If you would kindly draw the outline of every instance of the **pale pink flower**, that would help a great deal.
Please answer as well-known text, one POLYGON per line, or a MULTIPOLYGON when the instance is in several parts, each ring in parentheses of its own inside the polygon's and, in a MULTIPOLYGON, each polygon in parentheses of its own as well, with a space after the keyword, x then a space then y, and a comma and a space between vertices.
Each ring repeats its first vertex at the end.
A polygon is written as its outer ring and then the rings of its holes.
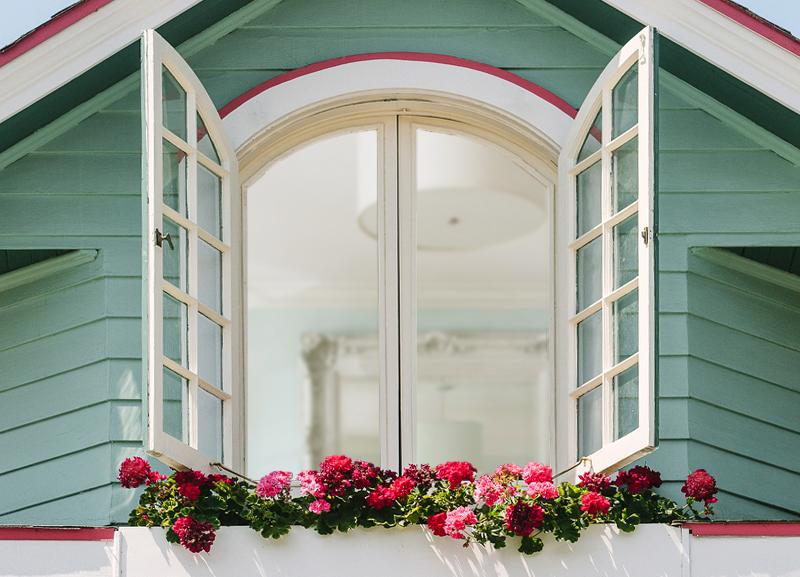
POLYGON ((552 482, 533 482, 528 485, 527 492, 529 496, 534 497, 540 496, 544 499, 549 500, 556 499, 559 495, 557 487, 552 482))
POLYGON ((464 537, 462 532, 466 527, 477 523, 477 518, 475 514, 471 509, 462 506, 448 512, 444 524, 445 533, 455 539, 460 539, 464 537))
POLYGON ((309 511, 315 514, 320 515, 321 513, 330 511, 331 507, 330 503, 323 499, 318 499, 309 504, 309 511))
POLYGON ((477 481, 475 486, 474 497, 476 501, 482 501, 491 507, 501 500, 503 493, 503 487, 494 482, 489 476, 483 474, 477 481))
POLYGON ((525 482, 529 484, 536 482, 544 482, 553 483, 553 476, 552 469, 548 466, 541 463, 532 462, 524 467, 522 475, 525 482))
POLYGON ((325 488, 321 481, 317 472, 312 470, 298 472, 297 478, 300 483, 300 489, 302 494, 313 496, 319 499, 326 495, 325 488))
POLYGON ((287 493, 291 485, 292 473, 285 471, 276 470, 262 477, 259 481, 256 490, 256 494, 263 498, 273 498, 282 493, 287 493))

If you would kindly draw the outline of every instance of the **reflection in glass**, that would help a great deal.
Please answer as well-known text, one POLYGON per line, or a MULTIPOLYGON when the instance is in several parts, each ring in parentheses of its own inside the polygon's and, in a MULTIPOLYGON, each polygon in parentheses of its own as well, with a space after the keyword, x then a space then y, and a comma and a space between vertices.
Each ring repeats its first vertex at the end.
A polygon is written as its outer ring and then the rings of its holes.
POLYGON ((163 319, 163 353, 166 357, 183 366, 188 368, 188 309, 187 305, 175 299, 167 293, 163 293, 162 315, 163 319))
POLYGON ((166 217, 162 218, 162 233, 165 238, 162 242, 162 275, 164 279, 185 292, 187 288, 187 280, 188 234, 187 230, 166 217), (171 243, 166 239, 168 235, 171 243))
POLYGON ((197 399, 198 437, 197 442, 199 451, 218 461, 222 461, 223 457, 222 445, 223 441, 222 415, 223 417, 222 401, 203 389, 199 387, 197 399))
POLYGON ((638 142, 636 137, 612 152, 612 190, 614 211, 618 212, 638 199, 638 142))
POLYGON ((426 127, 413 129, 416 142, 414 180, 417 211, 417 368, 415 385, 416 461, 437 463, 449 460, 469 460, 485 473, 504 463, 548 459, 549 403, 549 380, 547 356, 547 297, 549 253, 546 188, 529 174, 521 162, 493 144, 473 137, 426 127))
POLYGON ((613 303, 614 356, 616 363, 620 362, 638 351, 638 290, 634 290, 613 303))
POLYGON ((217 388, 228 388, 223 386, 222 371, 222 327, 204 315, 198 314, 198 377, 217 388))
POLYGON ((602 190, 602 162, 597 162, 577 176, 576 196, 577 206, 577 236, 579 237, 590 230, 601 222, 602 190))
POLYGON ((162 428, 165 433, 176 439, 186 442, 189 440, 184 436, 186 415, 187 380, 167 368, 163 368, 163 398, 162 402, 163 410, 163 417, 162 428))
POLYGON ((197 134, 197 146, 199 151, 218 164, 220 164, 220 160, 214 144, 203 120, 200 114, 198 113, 196 118, 197 134))
POLYGON ((598 311, 579 323, 577 327, 578 387, 599 374, 602 369, 602 311, 598 311))
POLYGON ((576 251, 577 289, 577 302, 576 313, 581 311, 601 298, 602 294, 602 235, 576 251))
POLYGON ((587 158, 592 154, 600 150, 602 141, 602 108, 597 114, 586 136, 578 155, 577 161, 579 162, 587 158))
POLYGON ((598 386, 587 393, 578 398, 577 404, 578 422, 578 457, 583 457, 591 454, 600 449, 602 445, 602 386, 598 386))
POLYGON ((618 225, 614 227, 613 232, 614 276, 614 287, 615 289, 634 279, 638 274, 638 215, 636 213, 618 225))
POLYGON ((614 424, 614 440, 622 437, 639 427, 639 400, 638 396, 639 368, 637 364, 630 368, 615 376, 612 383, 615 415, 614 424))
POLYGON ((163 154, 163 202, 172 209, 184 216, 187 216, 187 203, 186 199, 187 183, 187 157, 185 153, 166 140, 164 139, 162 152, 163 154))
POLYGON ((199 226, 221 240, 221 180, 218 176, 207 169, 200 164, 197 165, 197 222, 199 226))
POLYGON ((247 458, 249 474, 259 476, 274 469, 299 470, 317 465, 323 456, 337 453, 380 463, 379 403, 377 202, 379 191, 378 165, 378 132, 374 128, 328 136, 301 147, 272 164, 260 179, 247 188, 247 297, 248 427, 247 458))
POLYGON ((200 238, 197 242, 198 252, 198 300, 203 304, 222 314, 222 256, 220 252, 200 238))
POLYGON ((185 141, 187 140, 186 92, 170 72, 165 68, 163 68, 162 83, 162 120, 165 127, 185 141))
POLYGON ((612 93, 613 137, 616 137, 635 125, 638 120, 638 72, 637 67, 635 64, 631 69, 626 72, 614 88, 612 93))

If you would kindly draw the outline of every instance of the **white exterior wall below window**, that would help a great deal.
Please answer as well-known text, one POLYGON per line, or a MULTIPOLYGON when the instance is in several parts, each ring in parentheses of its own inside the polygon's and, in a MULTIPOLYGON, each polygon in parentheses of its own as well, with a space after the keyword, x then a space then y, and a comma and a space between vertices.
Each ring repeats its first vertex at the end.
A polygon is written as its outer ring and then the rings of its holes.
POLYGON ((643 525, 631 534, 620 533, 614 526, 595 525, 586 530, 577 543, 556 542, 547 536, 543 551, 530 557, 517 552, 514 538, 506 549, 490 550, 476 544, 464 549, 460 541, 434 537, 423 528, 354 530, 350 533, 321 536, 312 531, 296 528, 279 540, 266 540, 247 527, 222 527, 210 554, 194 554, 166 542, 163 529, 120 527, 114 541, 28 541, 0 540, 0 577, 101 577, 237 577, 242 576, 321 577, 347 574, 357 577, 379 574, 386 577, 414 575, 434 576, 519 577, 543 576, 562 577, 619 576, 632 577, 714 577, 721 576, 800 577, 797 553, 800 548, 800 536, 768 537, 693 537, 688 529, 659 525, 643 525))

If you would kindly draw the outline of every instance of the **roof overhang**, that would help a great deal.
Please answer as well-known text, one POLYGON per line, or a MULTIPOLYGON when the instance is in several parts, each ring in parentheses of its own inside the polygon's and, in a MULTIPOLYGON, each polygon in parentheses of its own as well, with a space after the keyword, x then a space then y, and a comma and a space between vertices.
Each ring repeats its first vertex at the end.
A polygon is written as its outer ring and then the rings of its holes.
MULTIPOLYGON (((4 121, 117 53, 137 40, 143 29, 159 27, 198 3, 202 0, 84 0, 38 29, 31 39, 0 54, 0 122, 4 121)), ((655 26, 663 35, 795 112, 800 112, 800 75, 798 71, 800 44, 798 40, 771 27, 724 0, 603 0, 610 6, 640 22, 655 26)))

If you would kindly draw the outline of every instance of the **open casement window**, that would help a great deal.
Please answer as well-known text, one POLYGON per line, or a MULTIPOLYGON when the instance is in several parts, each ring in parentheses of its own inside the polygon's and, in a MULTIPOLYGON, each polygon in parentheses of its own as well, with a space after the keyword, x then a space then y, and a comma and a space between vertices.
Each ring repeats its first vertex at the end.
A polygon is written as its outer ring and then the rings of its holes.
POLYGON ((239 328, 239 292, 233 279, 240 279, 239 260, 232 239, 239 223, 231 221, 239 212, 236 199, 237 166, 235 153, 223 131, 221 119, 199 80, 178 53, 152 29, 143 34, 144 173, 147 199, 145 240, 146 246, 148 423, 147 448, 151 454, 173 467, 209 470, 211 462, 239 466, 238 404, 239 328))
POLYGON ((654 395, 653 232, 655 70, 654 31, 647 27, 619 51, 597 80, 580 109, 560 158, 559 167, 562 196, 561 252, 566 279, 562 283, 564 303, 560 306, 563 348, 560 387, 561 415, 566 417, 567 427, 561 427, 569 440, 567 463, 588 458, 583 467, 600 472, 619 468, 651 450, 655 444, 654 395))

